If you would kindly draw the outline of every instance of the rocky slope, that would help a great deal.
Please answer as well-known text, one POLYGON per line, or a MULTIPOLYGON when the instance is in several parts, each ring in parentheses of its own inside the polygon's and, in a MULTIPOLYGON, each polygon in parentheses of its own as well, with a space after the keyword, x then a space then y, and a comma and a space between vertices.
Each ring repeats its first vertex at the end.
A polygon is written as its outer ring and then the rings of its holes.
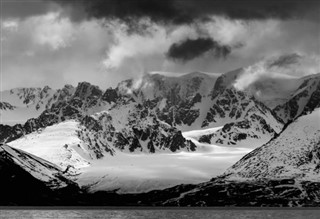
MULTIPOLYGON (((266 144, 254 150, 246 155, 231 167, 221 176, 213 179, 209 182, 197 185, 188 191, 181 187, 181 192, 173 198, 161 203, 170 206, 223 206, 227 205, 238 206, 320 206, 320 192, 319 188, 320 162, 319 150, 320 146, 320 125, 319 88, 317 88, 306 102, 301 115, 292 122, 288 123, 282 131, 266 144)), ((178 186, 171 191, 177 193, 178 186)))
MULTIPOLYGON (((165 123, 182 131, 187 131, 222 126, 226 126, 221 133, 217 133, 213 136, 202 136, 202 142, 223 145, 233 145, 237 146, 248 145, 256 147, 270 140, 282 127, 281 121, 266 107, 250 94, 235 89, 233 85, 243 70, 242 69, 220 75, 214 74, 210 76, 204 73, 195 72, 177 77, 167 76, 159 74, 147 74, 137 80, 128 80, 121 82, 115 89, 109 88, 104 92, 97 87, 85 82, 79 83, 77 87, 67 85, 62 89, 58 90, 48 98, 43 112, 36 118, 30 119, 23 125, 16 125, 12 127, 2 126, 1 139, 9 141, 26 134, 56 123, 70 119, 80 119, 105 110, 116 112, 112 114, 114 122, 122 117, 117 116, 117 112, 127 112, 130 107, 130 112, 147 110, 151 118, 165 123), (255 127, 251 129, 245 128, 249 126, 255 127)), ((123 126, 126 122, 121 121, 123 126)))
POLYGON ((215 178, 208 182, 196 185, 183 185, 168 189, 165 191, 155 191, 159 197, 165 197, 161 200, 156 200, 149 197, 149 201, 156 201, 155 205, 174 206, 268 206, 320 206, 319 174, 320 156, 319 157, 320 137, 320 112, 319 108, 300 117, 294 122, 288 125, 283 132, 268 143, 256 149, 245 156, 239 161, 227 170, 222 176, 215 178), (171 197, 167 194, 172 193, 171 197))
POLYGON ((144 111, 134 111, 134 114, 130 113, 128 121, 120 125, 116 123, 120 120, 113 121, 113 117, 107 112, 98 113, 91 116, 86 116, 80 120, 69 120, 38 129, 38 130, 8 143, 11 147, 21 149, 54 163, 64 169, 69 168, 69 172, 79 173, 80 169, 86 167, 90 166, 90 163, 105 156, 115 156, 118 152, 135 153, 153 153, 166 152, 168 153, 180 151, 195 151, 196 147, 192 142, 183 138, 181 132, 165 123, 157 120, 155 116, 150 116, 144 111))
POLYGON ((83 140, 91 142, 92 145, 111 148, 110 153, 112 154, 117 150, 128 152, 143 152, 148 153, 165 152, 174 152, 183 150, 190 151, 196 151, 196 145, 183 137, 181 131, 169 125, 158 120, 155 114, 141 107, 136 106, 128 112, 127 117, 122 124, 115 114, 119 115, 119 111, 103 112, 95 114, 89 117, 85 117, 80 123, 86 127, 81 133, 81 137, 83 140))
POLYGON ((7 145, 2 145, 0 148, 1 158, 1 162, 13 163, 19 166, 34 177, 39 180, 45 183, 48 188, 53 189, 57 189, 62 188, 67 186, 71 181, 66 178, 63 173, 63 170, 57 166, 43 159, 36 156, 15 148, 13 148, 7 145))
POLYGON ((249 97, 238 91, 227 90, 229 98, 223 98, 219 97, 216 104, 211 108, 206 120, 204 122, 205 125, 209 121, 221 123, 221 120, 225 120, 223 127, 217 131, 211 134, 203 135, 199 138, 199 142, 202 142, 212 144, 223 145, 254 146, 261 145, 267 142, 281 131, 283 127, 283 122, 272 111, 252 97, 249 97))
POLYGON ((210 76, 203 73, 196 72, 177 77, 166 77, 162 75, 155 74, 151 75, 146 75, 142 80, 139 87, 134 90, 134 95, 141 100, 142 104, 150 102, 155 103, 153 107, 150 106, 156 113, 159 119, 182 130, 182 131, 195 129, 200 127, 200 122, 207 109, 208 96, 218 77, 218 75, 214 75, 210 76))
POLYGON ((42 111, 46 109, 46 106, 49 100, 54 94, 56 91, 47 86, 41 88, 17 88, 5 91, 1 91, 1 101, 5 102, 12 107, 6 108, 0 107, 2 118, 2 124, 6 124, 13 125, 17 123, 24 123, 29 119, 40 115, 42 111))
MULTIPOLYGON (((8 126, 2 126, 1 132, 2 136, 6 136, 10 145, 16 148, 23 149, 38 156, 42 157, 64 168, 71 167, 74 172, 78 172, 79 168, 89 166, 91 161, 107 156, 114 156, 117 152, 138 153, 150 153, 186 151, 196 151, 196 145, 183 137, 181 132, 175 128, 159 120, 153 112, 132 101, 128 100, 126 104, 114 105, 112 109, 91 115, 86 115, 86 111, 81 108, 79 104, 73 105, 77 99, 73 95, 70 99, 70 104, 66 101, 54 103, 51 109, 46 111, 39 118, 30 120, 25 124, 12 127, 8 126), (65 107, 72 107, 73 111, 65 110, 65 107)), ((83 96, 80 101, 86 101, 82 104, 90 104, 91 98, 88 102, 83 96)), ((90 109, 86 107, 83 109, 90 109)))
POLYGON ((82 141, 79 137, 79 133, 81 129, 80 123, 74 120, 71 120, 55 124, 26 135, 12 142, 8 143, 11 147, 22 150, 42 158, 53 163, 63 169, 67 169, 71 173, 77 173, 82 168, 89 166, 91 161, 94 160, 99 153, 105 150, 98 148, 94 148, 86 142, 82 141))
POLYGON ((25 152, 21 150, 15 149, 6 145, 0 145, 0 173, 1 177, 0 184, 0 189, 1 193, 0 200, 0 205, 53 205, 58 203, 62 204, 70 204, 72 199, 72 194, 76 194, 80 191, 78 186, 67 177, 60 168, 53 164, 40 158, 25 152))
POLYGON ((15 108, 15 106, 13 106, 9 103, 5 102, 0 102, 0 110, 14 110, 15 108))
POLYGON ((240 146, 249 145, 261 145, 267 142, 278 133, 282 130, 283 124, 282 120, 271 110, 253 96, 244 91, 239 91, 232 85, 239 75, 239 71, 235 71, 223 75, 219 77, 211 94, 212 104, 206 115, 206 116, 202 123, 202 128, 207 128, 211 127, 224 126, 219 131, 208 135, 204 135, 199 138, 200 142, 222 145, 236 145, 240 146))
POLYGON ((268 141, 281 130, 283 125, 281 119, 277 117, 274 113, 260 102, 252 95, 234 88, 234 83, 244 70, 241 69, 220 75, 209 76, 203 73, 196 72, 177 77, 168 77, 157 74, 147 74, 138 81, 128 80, 123 82, 115 89, 109 89, 108 93, 109 102, 117 102, 121 96, 130 96, 136 102, 147 108, 155 113, 159 119, 183 131, 187 131, 205 129, 227 125, 223 131, 230 130, 226 133, 214 133, 215 137, 211 136, 200 136, 201 142, 222 145, 237 145, 235 146, 249 145, 255 147, 268 141), (249 125, 254 128, 248 130, 249 125))
MULTIPOLYGON (((200 136, 199 141, 218 144, 239 144, 243 139, 245 143, 258 139, 260 144, 267 143, 248 154, 230 168, 220 177, 215 178, 208 182, 196 185, 183 185, 142 194, 125 195, 98 193, 89 197, 101 198, 101 203, 109 203, 107 199, 114 196, 117 203, 121 205, 137 205, 194 206, 224 206, 228 205, 245 206, 320 206, 319 177, 320 113, 320 85, 317 75, 307 77, 285 103, 275 108, 277 115, 251 94, 232 88, 233 81, 237 79, 239 72, 235 71, 217 78, 214 89, 209 89, 209 85, 202 81, 199 86, 189 85, 199 73, 189 75, 192 79, 186 87, 180 80, 167 87, 153 91, 147 84, 165 80, 163 76, 155 75, 147 76, 137 84, 131 80, 120 83, 118 87, 103 92, 98 88, 87 83, 80 83, 77 88, 67 87, 53 98, 45 111, 37 119, 31 119, 23 125, 9 126, 1 125, 1 138, 10 141, 22 136, 32 145, 32 139, 42 137, 48 139, 45 134, 49 129, 64 124, 73 123, 72 134, 78 140, 62 141, 58 148, 65 152, 64 158, 77 162, 87 155, 86 162, 119 152, 132 153, 151 153, 183 151, 194 151, 195 145, 185 139, 177 127, 185 130, 201 126, 208 130, 221 124, 214 132, 200 136), (188 107, 199 112, 191 123, 177 122, 179 118, 189 117, 183 107, 182 102, 187 103, 188 107), (195 97, 200 95, 202 100, 194 102, 195 97), (178 109, 173 102, 183 108, 178 109)), ((22 145, 23 138, 19 138, 17 145, 22 145)), ((89 198, 91 203, 98 203, 89 198)), ((34 150, 39 151, 40 145, 34 150)), ((68 169, 67 163, 63 166, 68 169)))
MULTIPOLYGON (((318 188, 320 184, 319 182, 303 181, 296 182, 294 179, 268 180, 243 181, 243 182, 227 180, 220 178, 215 178, 209 182, 200 184, 196 186, 187 185, 192 188, 185 192, 186 185, 179 187, 167 189, 167 193, 172 193, 174 197, 171 197, 164 201, 162 200, 157 200, 155 204, 162 206, 237 206, 242 207, 246 206, 255 207, 318 207, 320 204, 319 198, 320 196, 320 192, 318 188), (176 192, 180 190, 182 192, 176 192)), ((160 197, 166 192, 158 191, 160 197)))
POLYGON ((301 116, 295 121, 289 124, 285 130, 277 137, 261 147, 248 154, 224 173, 231 179, 236 178, 252 179, 263 178, 285 178, 292 177, 296 179, 315 181, 319 181, 320 167, 320 115, 320 109, 316 109, 316 110, 306 115, 301 116))
POLYGON ((304 110, 308 103, 312 104, 308 102, 312 97, 313 101, 314 102, 318 102, 319 98, 320 76, 320 74, 314 74, 316 75, 311 75, 300 79, 301 83, 299 87, 290 95, 287 101, 283 104, 277 106, 274 110, 277 115, 285 122, 289 122, 295 120, 304 110))

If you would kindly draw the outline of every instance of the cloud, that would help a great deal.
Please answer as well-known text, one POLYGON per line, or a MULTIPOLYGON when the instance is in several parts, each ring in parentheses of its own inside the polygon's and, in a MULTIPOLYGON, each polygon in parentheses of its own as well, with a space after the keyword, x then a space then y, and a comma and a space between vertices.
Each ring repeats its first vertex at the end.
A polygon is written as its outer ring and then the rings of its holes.
POLYGON ((206 20, 212 15, 225 16, 234 19, 242 19, 246 20, 275 18, 278 19, 304 18, 316 20, 320 17, 317 12, 320 3, 316 0, 284 0, 280 1, 276 0, 261 1, 251 0, 244 0, 237 2, 230 0, 183 0, 120 0, 95 0, 85 1, 71 0, 67 1, 63 0, 51 0, 66 7, 72 5, 73 9, 78 11, 78 13, 72 12, 71 14, 76 14, 76 20, 81 18, 79 11, 82 11, 82 19, 99 18, 111 19, 116 18, 125 21, 129 24, 133 22, 137 19, 149 17, 153 22, 162 23, 187 24, 197 21, 206 20))
POLYGON ((196 38, 198 37, 198 32, 188 25, 184 25, 176 27, 168 31, 169 28, 162 25, 156 24, 149 20, 144 21, 148 26, 152 26, 152 28, 149 28, 147 33, 142 34, 136 33, 128 34, 127 31, 129 27, 125 23, 117 21, 108 26, 108 27, 114 38, 114 42, 110 48, 106 53, 107 53, 105 60, 103 62, 107 69, 116 69, 122 66, 125 60, 128 64, 128 59, 133 59, 140 65, 139 70, 142 73, 145 69, 141 66, 146 64, 144 63, 139 64, 140 60, 146 60, 150 56, 157 56, 157 57, 161 63, 165 58, 165 54, 172 43, 178 40, 185 38, 189 36, 196 38))
POLYGON ((72 24, 69 18, 61 17, 59 12, 50 12, 48 14, 30 17, 24 20, 11 19, 7 19, 2 22, 3 31, 3 35, 7 40, 9 36, 14 39, 29 38, 26 40, 32 40, 31 44, 23 46, 25 47, 30 46, 34 44, 45 46, 53 50, 67 47, 73 39, 73 35, 75 31, 77 25, 72 24))
POLYGON ((215 57, 220 58, 225 58, 231 52, 231 48, 229 46, 221 45, 216 41, 211 38, 199 38, 195 39, 187 39, 181 42, 172 44, 169 49, 167 53, 167 58, 171 59, 184 62, 187 61, 194 59, 205 54, 209 52, 209 51, 213 53, 215 57))
POLYGON ((64 48, 68 46, 72 40, 75 31, 74 27, 68 18, 64 18, 60 17, 60 13, 54 12, 56 13, 49 13, 45 15, 29 18, 31 23, 36 24, 33 31, 33 35, 35 43, 42 45, 48 45, 51 49, 56 50, 62 48, 64 48))
POLYGON ((109 28, 113 34, 114 42, 110 49, 107 52, 107 57, 103 62, 106 68, 111 69, 119 67, 125 59, 137 56, 142 56, 158 52, 156 51, 162 51, 158 49, 166 45, 165 39, 166 35, 165 29, 159 26, 155 25, 151 31, 150 29, 148 34, 141 35, 136 33, 128 35, 127 32, 128 26, 123 23, 115 22, 109 28))
POLYGON ((16 31, 18 27, 18 21, 13 19, 8 20, 10 19, 7 20, 2 22, 2 28, 5 30, 16 31))
MULTIPOLYGON (((144 71, 148 69, 140 66, 150 66, 145 60, 156 62, 149 59, 151 56, 158 60, 158 66, 167 65, 162 63, 169 61, 178 62, 185 64, 195 58, 207 54, 212 54, 208 57, 222 61, 221 58, 225 58, 230 54, 232 49, 238 49, 242 46, 241 41, 246 37, 238 38, 233 36, 239 36, 241 31, 246 28, 249 29, 250 27, 239 22, 234 22, 226 18, 215 17, 215 18, 202 24, 186 25, 163 25, 152 22, 149 18, 140 21, 149 27, 144 34, 134 32, 128 35, 128 28, 130 28, 126 23, 119 21, 108 22, 106 26, 113 35, 114 43, 107 52, 106 58, 103 62, 107 69, 115 70, 125 63, 132 66, 132 62, 129 63, 128 60, 134 58, 137 65, 130 71, 144 71), (224 30, 224 22, 229 27, 234 26, 228 32, 224 30), (213 40, 217 38, 218 40, 213 40), (221 43, 221 41, 226 43, 221 43)), ((160 69, 154 68, 153 70, 162 70, 160 69)))
MULTIPOLYGON (((190 72, 194 71, 217 72, 221 73, 252 65, 271 56, 278 57, 284 54, 297 54, 305 56, 319 57, 319 20, 313 19, 319 15, 313 12, 319 8, 319 1, 274 1, 262 1, 245 0, 240 3, 228 0, 198 0, 174 0, 170 1, 140 0, 123 0, 59 1, 49 0, 31 1, 25 4, 13 3, 3 2, 4 13, 1 14, 3 30, 1 41, 3 45, 3 72, 6 88, 21 86, 33 86, 47 84, 56 87, 61 87, 67 83, 77 84, 78 81, 88 81, 104 88, 116 85, 119 81, 133 77, 138 77, 146 71, 190 72), (211 45, 232 49, 226 51, 227 59, 214 57, 215 49, 211 45), (195 55, 189 49, 190 45, 205 42, 203 49, 197 47, 195 55), (176 60, 167 55, 170 50, 178 54, 176 60)), ((293 75, 304 75, 314 71, 316 65, 300 59, 298 64, 294 64, 297 68, 285 72, 282 68, 281 73, 293 75), (299 70, 302 65, 310 66, 306 71, 299 70)))
POLYGON ((292 65, 298 63, 301 58, 302 60, 302 56, 296 53, 292 53, 294 54, 287 54, 281 55, 281 56, 269 61, 268 66, 269 68, 276 67, 288 67, 286 66, 292 65))
POLYGON ((257 81, 262 81, 268 78, 298 77, 304 76, 306 75, 315 74, 320 72, 320 68, 319 64, 320 58, 319 56, 310 56, 303 54, 292 53, 294 54, 286 54, 279 56, 271 57, 265 60, 260 61, 248 67, 244 68, 242 73, 238 79, 234 82, 234 87, 239 90, 244 90, 252 84, 257 81))
POLYGON ((150 21, 152 28, 148 28, 148 33, 142 34, 137 33, 127 34, 125 28, 128 28, 126 24, 120 22, 113 28, 109 28, 114 35, 115 42, 110 49, 106 51, 107 55, 104 61, 105 66, 110 67, 108 71, 116 72, 123 75, 124 78, 138 75, 142 72, 149 71, 191 72, 196 70, 210 72, 225 72, 251 65, 263 59, 284 54, 299 53, 310 55, 319 53, 317 24, 307 21, 281 21, 272 19, 252 21, 234 20, 224 17, 213 16, 209 21, 202 23, 187 25, 162 25, 154 23, 150 21), (228 55, 227 59, 220 59, 210 55, 210 51, 201 54, 201 58, 189 60, 183 62, 181 58, 178 62, 166 55, 174 43, 178 45, 183 42, 189 40, 196 41, 199 39, 214 39, 221 45, 228 46, 232 50, 228 55), (124 28, 120 28, 122 23, 124 28))
MULTIPOLYGON (((113 39, 108 30, 98 23, 98 21, 87 21, 77 24, 72 23, 69 18, 61 17, 52 12, 46 15, 42 15, 30 17, 26 19, 18 21, 16 31, 5 29, 1 34, 6 38, 2 43, 2 74, 4 83, 2 89, 10 89, 16 87, 35 87, 47 85, 56 88, 60 88, 67 84, 72 84, 76 85, 80 81, 86 81, 104 87, 116 82, 108 78, 110 75, 106 72, 101 63, 106 51, 111 46, 113 39)), ((7 23, 7 20, 2 21, 7 23)))

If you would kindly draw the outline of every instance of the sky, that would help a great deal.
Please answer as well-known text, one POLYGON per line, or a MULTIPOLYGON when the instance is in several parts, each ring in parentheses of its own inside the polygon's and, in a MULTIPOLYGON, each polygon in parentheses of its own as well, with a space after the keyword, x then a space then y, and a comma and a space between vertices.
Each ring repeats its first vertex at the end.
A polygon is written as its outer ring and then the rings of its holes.
MULTIPOLYGON (((1 0, 1 90, 19 87, 42 87, 46 85, 55 88, 60 88, 67 84, 77 85, 78 82, 87 81, 104 89, 116 86, 121 80, 140 77, 146 72, 159 71, 178 73, 185 73, 197 71, 220 73, 231 71, 242 67, 247 68, 262 61, 277 67, 273 74, 282 74, 297 77, 320 72, 320 0, 268 0, 262 1, 248 0, 91 0, 1 0)), ((259 69, 258 77, 271 73, 266 69, 259 69)), ((257 70, 250 67, 250 71, 257 70)))

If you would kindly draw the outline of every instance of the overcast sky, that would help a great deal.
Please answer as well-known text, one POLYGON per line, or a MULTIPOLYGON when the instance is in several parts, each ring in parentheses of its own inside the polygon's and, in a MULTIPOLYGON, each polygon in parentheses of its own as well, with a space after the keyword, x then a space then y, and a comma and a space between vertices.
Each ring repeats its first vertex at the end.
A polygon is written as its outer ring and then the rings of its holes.
POLYGON ((320 72, 319 62, 320 52, 320 0, 267 0, 263 1, 249 0, 121 0, 1 0, 1 56, 2 90, 18 87, 41 87, 48 85, 54 88, 60 88, 66 84, 76 84, 81 81, 87 81, 104 89, 116 85, 119 81, 133 77, 138 77, 145 72, 154 71, 166 71, 180 73, 198 71, 221 73, 248 66, 271 57, 287 57, 303 59, 299 64, 302 71, 284 71, 285 74, 297 76, 320 72))

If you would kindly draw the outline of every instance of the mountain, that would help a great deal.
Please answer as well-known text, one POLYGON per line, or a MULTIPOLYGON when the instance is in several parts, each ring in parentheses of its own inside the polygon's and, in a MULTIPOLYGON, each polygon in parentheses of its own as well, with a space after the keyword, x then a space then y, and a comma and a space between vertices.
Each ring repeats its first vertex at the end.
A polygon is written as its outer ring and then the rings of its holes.
POLYGON ((16 149, 6 145, 0 145, 0 173, 1 177, 0 184, 0 193, 1 191, 0 204, 4 205, 53 205, 58 203, 63 204, 70 204, 71 200, 74 202, 72 195, 80 191, 78 186, 72 180, 68 179, 61 169, 55 165, 47 161, 18 149, 16 149))
MULTIPOLYGON (((99 147, 108 148, 108 144, 115 144, 117 148, 123 150, 127 147, 131 152, 138 148, 144 151, 154 153, 157 148, 169 148, 170 151, 175 151, 187 146, 189 150, 195 150, 195 146, 192 142, 186 141, 178 130, 160 121, 153 112, 149 112, 148 108, 143 106, 135 101, 132 97, 125 94, 121 95, 119 94, 115 104, 111 106, 107 98, 109 90, 104 93, 96 86, 84 82, 78 84, 73 93, 67 86, 49 100, 50 107, 43 111, 39 117, 34 119, 30 119, 23 125, 8 126, 0 125, 1 129, 1 139, 8 142, 16 139, 20 137, 51 125, 59 123, 66 120, 75 119, 82 122, 82 124, 92 127, 92 123, 101 123, 97 125, 93 124, 96 127, 104 125, 108 130, 100 130, 100 133, 92 133, 97 129, 90 129, 85 136, 81 136, 89 141, 91 136, 100 135, 99 142, 97 138, 92 139, 95 143, 93 147, 99 147), (105 119, 101 118, 95 121, 90 115, 94 115, 94 113, 103 111, 104 109, 108 109, 110 113, 112 122, 109 127, 102 123, 107 120, 108 114, 103 114, 105 119), (112 139, 110 142, 105 136, 105 131, 113 131, 108 133, 112 139), (141 149, 144 145, 145 149, 141 149)), ((104 156, 97 153, 96 156, 104 156)))
POLYGON ((31 154, 35 155, 51 162, 63 169, 67 169, 68 167, 70 173, 75 173, 79 172, 79 169, 89 166, 92 159, 96 157, 96 152, 93 150, 89 150, 90 145, 87 144, 79 138, 79 133, 81 129, 79 122, 72 120, 62 122, 45 128, 39 129, 35 132, 26 135, 12 142, 8 143, 11 147, 23 150, 31 154))
MULTIPOLYGON (((13 125, 17 123, 22 123, 27 121, 28 119, 39 116, 46 107, 48 100, 53 96, 56 91, 47 86, 41 88, 17 88, 5 91, 1 91, 1 95, 2 101, 11 106, 6 108, 0 107, 2 119, 2 123, 5 124, 13 125)), ((3 103, 0 104, 3 105, 3 103)))
POLYGON ((229 169, 225 174, 230 178, 243 178, 248 179, 267 178, 271 179, 276 178, 286 178, 291 177, 302 180, 319 181, 320 165, 320 109, 318 108, 313 111, 305 115, 301 116, 293 122, 289 124, 286 128, 280 135, 261 147, 249 153, 229 169))
POLYGON ((165 123, 158 120, 156 116, 152 113, 138 105, 139 106, 133 108, 134 110, 122 114, 121 109, 114 109, 109 112, 103 112, 92 115, 94 116, 83 118, 82 123, 86 128, 81 137, 90 141, 92 145, 109 145, 109 148, 114 148, 112 151, 118 150, 130 152, 143 152, 147 153, 164 152, 174 152, 183 150, 190 151, 196 151, 196 145, 183 137, 181 131, 165 123), (128 117, 123 119, 117 119, 117 115, 125 115, 128 117))
POLYGON ((214 74, 210 75, 198 72, 192 72, 194 73, 185 74, 178 77, 169 76, 165 76, 161 74, 145 74, 141 79, 135 80, 128 80, 120 83, 115 91, 121 95, 131 95, 135 101, 155 111, 159 119, 183 131, 190 130, 197 128, 200 128, 202 118, 206 112, 207 108, 208 96, 212 89, 219 75, 214 74))
MULTIPOLYGON (((78 119, 103 111, 115 111, 113 118, 120 112, 129 110, 132 112, 142 110, 148 110, 150 116, 157 120, 165 123, 182 131, 200 130, 206 128, 213 128, 221 126, 226 126, 221 133, 216 133, 211 136, 198 136, 202 143, 218 144, 225 146, 232 145, 239 146, 248 145, 255 147, 267 142, 283 127, 282 121, 252 95, 234 88, 234 84, 238 77, 243 73, 242 69, 220 75, 215 74, 209 75, 204 73, 196 72, 175 77, 161 74, 145 74, 140 79, 123 81, 115 88, 109 88, 104 92, 97 87, 86 82, 79 83, 75 88, 69 85, 57 91, 47 100, 44 111, 35 119, 30 119, 23 125, 16 125, 12 127, 3 127, 2 139, 11 140, 41 128, 70 119, 78 119), (249 131, 248 126, 255 127, 249 131)), ((121 119, 119 116, 112 120, 121 119)), ((121 121, 122 125, 127 121, 121 121)))
POLYGON ((257 80, 248 86, 245 91, 251 94, 258 100, 267 106, 268 108, 273 109, 279 105, 285 104, 290 97, 299 87, 303 83, 302 78, 292 77, 285 75, 278 74, 271 77, 262 77, 257 80))
MULTIPOLYGON (((135 177, 106 178, 107 171, 96 164, 107 165, 103 160, 113 157, 132 159, 125 154, 164 154, 163 159, 172 162, 172 153, 195 152, 207 159, 203 153, 229 154, 231 160, 236 161, 237 157, 250 150, 241 147, 252 149, 268 141, 281 130, 283 124, 269 109, 251 95, 235 89, 232 85, 237 78, 239 71, 218 75, 212 75, 196 72, 175 77, 158 74, 147 74, 137 80, 127 80, 119 83, 117 87, 103 91, 98 87, 82 81, 75 87, 68 85, 56 91, 46 102, 44 111, 36 118, 28 119, 25 124, 17 124, 13 126, 0 125, 0 138, 11 146, 29 152, 45 159, 72 173, 75 180, 85 186, 91 185, 90 191, 104 190, 112 188, 117 189, 117 185, 121 185, 120 192, 145 191, 152 189, 152 184, 156 188, 164 188, 178 184, 182 182, 195 183, 209 179, 208 173, 197 172, 195 177, 191 177, 189 171, 198 171, 199 163, 194 167, 181 163, 190 169, 185 171, 185 182, 173 177, 160 181, 160 168, 153 168, 148 172, 156 172, 159 176, 146 176, 146 183, 135 177), (209 112, 214 119, 206 126, 202 126, 209 112), (219 111, 213 113, 212 109, 222 109, 228 114, 224 117, 219 111), (238 147, 232 151, 228 150, 224 146, 238 147), (131 180, 131 187, 125 182, 119 180, 131 180), (93 180, 88 180, 86 176, 90 176, 93 180), (212 98, 215 91, 216 97, 212 98), (217 93, 217 87, 221 87, 217 93), (234 106, 228 108, 228 104, 234 106)), ((224 162, 219 171, 226 167, 228 162, 224 162)), ((177 159, 185 159, 183 155, 176 155, 177 159)), ((179 172, 180 167, 175 169, 179 172)), ((216 169, 213 173, 218 174, 216 169)))
POLYGON ((295 120, 304 110, 308 103, 312 105, 313 104, 317 104, 319 99, 320 78, 320 74, 314 74, 300 79, 301 82, 299 87, 293 92, 285 103, 277 106, 274 110, 277 115, 285 122, 289 122, 295 120), (310 99, 311 97, 314 103, 310 103, 310 99))
POLYGON ((48 98, 45 104, 45 108, 38 117, 30 118, 23 124, 17 124, 13 126, 9 126, 4 124, 0 124, 1 131, 0 134, 0 140, 8 142, 14 140, 26 134, 36 131, 41 128, 44 128, 51 125, 70 119, 78 119, 95 112, 93 107, 99 108, 102 95, 102 91, 96 86, 94 86, 86 82, 82 82, 84 83, 79 83, 77 87, 73 87, 72 85, 65 85, 62 89, 58 89, 50 98, 48 98))
POLYGON ((0 149, 1 155, 1 162, 6 162, 7 164, 12 163, 17 165, 37 179, 40 180, 46 184, 46 186, 52 189, 57 189, 62 188, 67 186, 71 181, 64 177, 61 169, 57 166, 43 159, 36 156, 15 148, 6 145, 2 145, 0 149))
POLYGON ((190 141, 184 139, 180 131, 158 121, 147 118, 134 118, 139 120, 146 119, 138 123, 134 123, 131 127, 127 124, 123 125, 122 129, 116 129, 112 122, 112 118, 108 112, 104 112, 83 118, 81 121, 73 120, 69 120, 39 129, 18 139, 7 143, 12 147, 23 150, 45 159, 65 169, 70 167, 70 172, 79 173, 80 169, 89 166, 92 162, 105 156, 115 156, 117 152, 138 153, 174 152, 183 150, 190 151, 194 151, 196 146, 190 141))
POLYGON ((204 142, 212 144, 225 145, 261 145, 269 140, 282 130, 283 122, 268 108, 260 102, 255 99, 255 98, 233 88, 226 89, 214 99, 213 105, 210 109, 202 125, 203 127, 207 127, 221 125, 224 127, 223 128, 214 133, 208 135, 204 135, 199 138, 199 142, 204 142))
POLYGON ((223 145, 234 145, 239 146, 248 145, 255 147, 267 142, 283 128, 283 122, 272 111, 252 95, 238 90, 234 88, 234 84, 238 77, 244 72, 240 69, 220 75, 214 75, 210 76, 206 74, 197 72, 175 77, 158 74, 147 74, 137 81, 129 80, 120 83, 118 87, 112 91, 109 89, 110 96, 115 103, 117 98, 124 95, 131 96, 134 100, 155 113, 159 119, 185 132, 204 129, 226 126, 223 131, 229 130, 230 132, 196 137, 204 143, 223 145), (248 126, 254 127, 248 131, 248 126))
POLYGON ((181 185, 160 191, 155 191, 158 197, 162 197, 162 200, 148 199, 155 201, 155 205, 168 206, 270 206, 286 206, 290 207, 297 206, 320 206, 319 176, 320 172, 320 155, 319 151, 320 147, 320 109, 316 108, 315 110, 307 112, 288 125, 279 135, 266 144, 254 150, 246 155, 231 167, 222 175, 207 182, 195 185, 181 185))
MULTIPOLYGON (((166 121, 174 119, 177 122, 178 116, 173 117, 167 116, 169 110, 171 113, 175 108, 180 109, 179 107, 186 103, 188 108, 196 103, 198 97, 202 98, 201 94, 205 97, 211 88, 211 81, 213 84, 215 79, 207 75, 199 73, 192 74, 183 76, 183 80, 177 77, 173 83, 170 78, 158 75, 147 75, 141 83, 141 87, 139 87, 133 92, 129 92, 131 88, 134 84, 133 80, 129 80, 122 82, 114 89, 107 89, 104 93, 97 87, 85 82, 81 83, 75 88, 67 86, 62 89, 57 91, 47 102, 45 110, 36 118, 29 119, 24 125, 16 125, 11 127, 2 125, 1 139, 5 140, 8 142, 41 128, 70 119, 80 119, 93 114, 104 110, 113 111, 115 116, 122 111, 138 111, 149 110, 153 116, 155 120, 166 121), (145 84, 157 84, 153 94, 146 89, 149 87, 145 84), (161 108, 169 104, 165 103, 168 98, 171 106, 160 112, 161 108), (146 93, 151 94, 155 99, 144 98, 146 93), (176 97, 176 90, 181 90, 179 95, 176 97), (189 86, 194 83, 193 88, 189 86), (175 106, 179 101, 180 105, 175 106), (188 96, 188 100, 183 99, 188 96), (164 97, 158 102, 162 96, 164 97)), ((197 110, 187 109, 191 115, 195 111, 199 112, 201 107, 199 105, 197 110)), ((128 121, 122 121, 122 126, 128 121)), ((184 114, 180 117, 187 118, 184 114)), ((118 115, 116 119, 121 119, 118 115)), ((166 123, 170 125, 171 121, 166 123)))
POLYGON ((244 68, 218 75, 212 75, 196 72, 175 77, 161 74, 147 74, 136 80, 132 79, 120 82, 118 86, 104 91, 98 87, 82 81, 75 87, 68 85, 58 90, 47 89, 46 95, 39 95, 43 89, 22 89, 12 92, 11 99, 1 103, 1 112, 14 112, 19 107, 38 111, 43 110, 34 118, 29 118, 25 123, 12 126, 0 124, 0 139, 11 146, 2 146, 3 159, 0 166, 6 171, 5 186, 10 185, 10 177, 16 174, 23 176, 16 182, 18 187, 25 177, 27 182, 34 183, 50 190, 60 190, 71 185, 75 186, 73 191, 80 192, 71 179, 78 183, 95 197, 100 197, 99 192, 112 190, 119 193, 146 192, 154 188, 163 189, 140 194, 118 195, 121 204, 127 204, 125 198, 130 198, 130 203, 178 206, 236 205, 241 206, 310 206, 319 205, 319 154, 320 82, 318 74, 296 79, 283 77, 278 84, 275 78, 268 79, 266 85, 257 80, 240 90, 236 85, 246 73, 244 68), (207 162, 207 168, 216 169, 207 160, 224 158, 243 148, 254 150, 245 156, 221 175, 208 182, 191 185, 181 185, 167 188, 181 183, 181 179, 191 173, 195 177, 186 179, 184 183, 197 183, 208 180, 207 171, 199 171, 198 167, 207 162), (133 165, 131 174, 115 167, 127 168, 133 165), (287 81, 289 86, 280 89, 287 81), (159 164, 165 163, 167 170, 159 164), (163 177, 163 181, 159 181, 159 176, 163 177), (157 175, 155 169, 162 173, 157 175), (177 162, 173 159, 185 160, 177 162), (145 163, 151 167, 143 167, 145 163))
POLYGON ((0 109, 3 110, 14 110, 15 108, 15 106, 13 106, 10 104, 6 102, 0 102, 0 109))
MULTIPOLYGON (((267 143, 249 153, 232 166, 223 174, 205 183, 199 184, 186 191, 184 186, 169 188, 166 192, 171 191, 177 195, 157 204, 169 206, 224 206, 228 205, 235 206, 320 206, 319 176, 320 172, 320 155, 319 151, 320 147, 320 112, 319 97, 320 87, 318 86, 305 102, 302 111, 299 116, 292 121, 286 124, 283 130, 267 143), (177 192, 181 188, 181 193, 177 192)), ((160 192, 160 194, 165 194, 165 192, 160 192)))

